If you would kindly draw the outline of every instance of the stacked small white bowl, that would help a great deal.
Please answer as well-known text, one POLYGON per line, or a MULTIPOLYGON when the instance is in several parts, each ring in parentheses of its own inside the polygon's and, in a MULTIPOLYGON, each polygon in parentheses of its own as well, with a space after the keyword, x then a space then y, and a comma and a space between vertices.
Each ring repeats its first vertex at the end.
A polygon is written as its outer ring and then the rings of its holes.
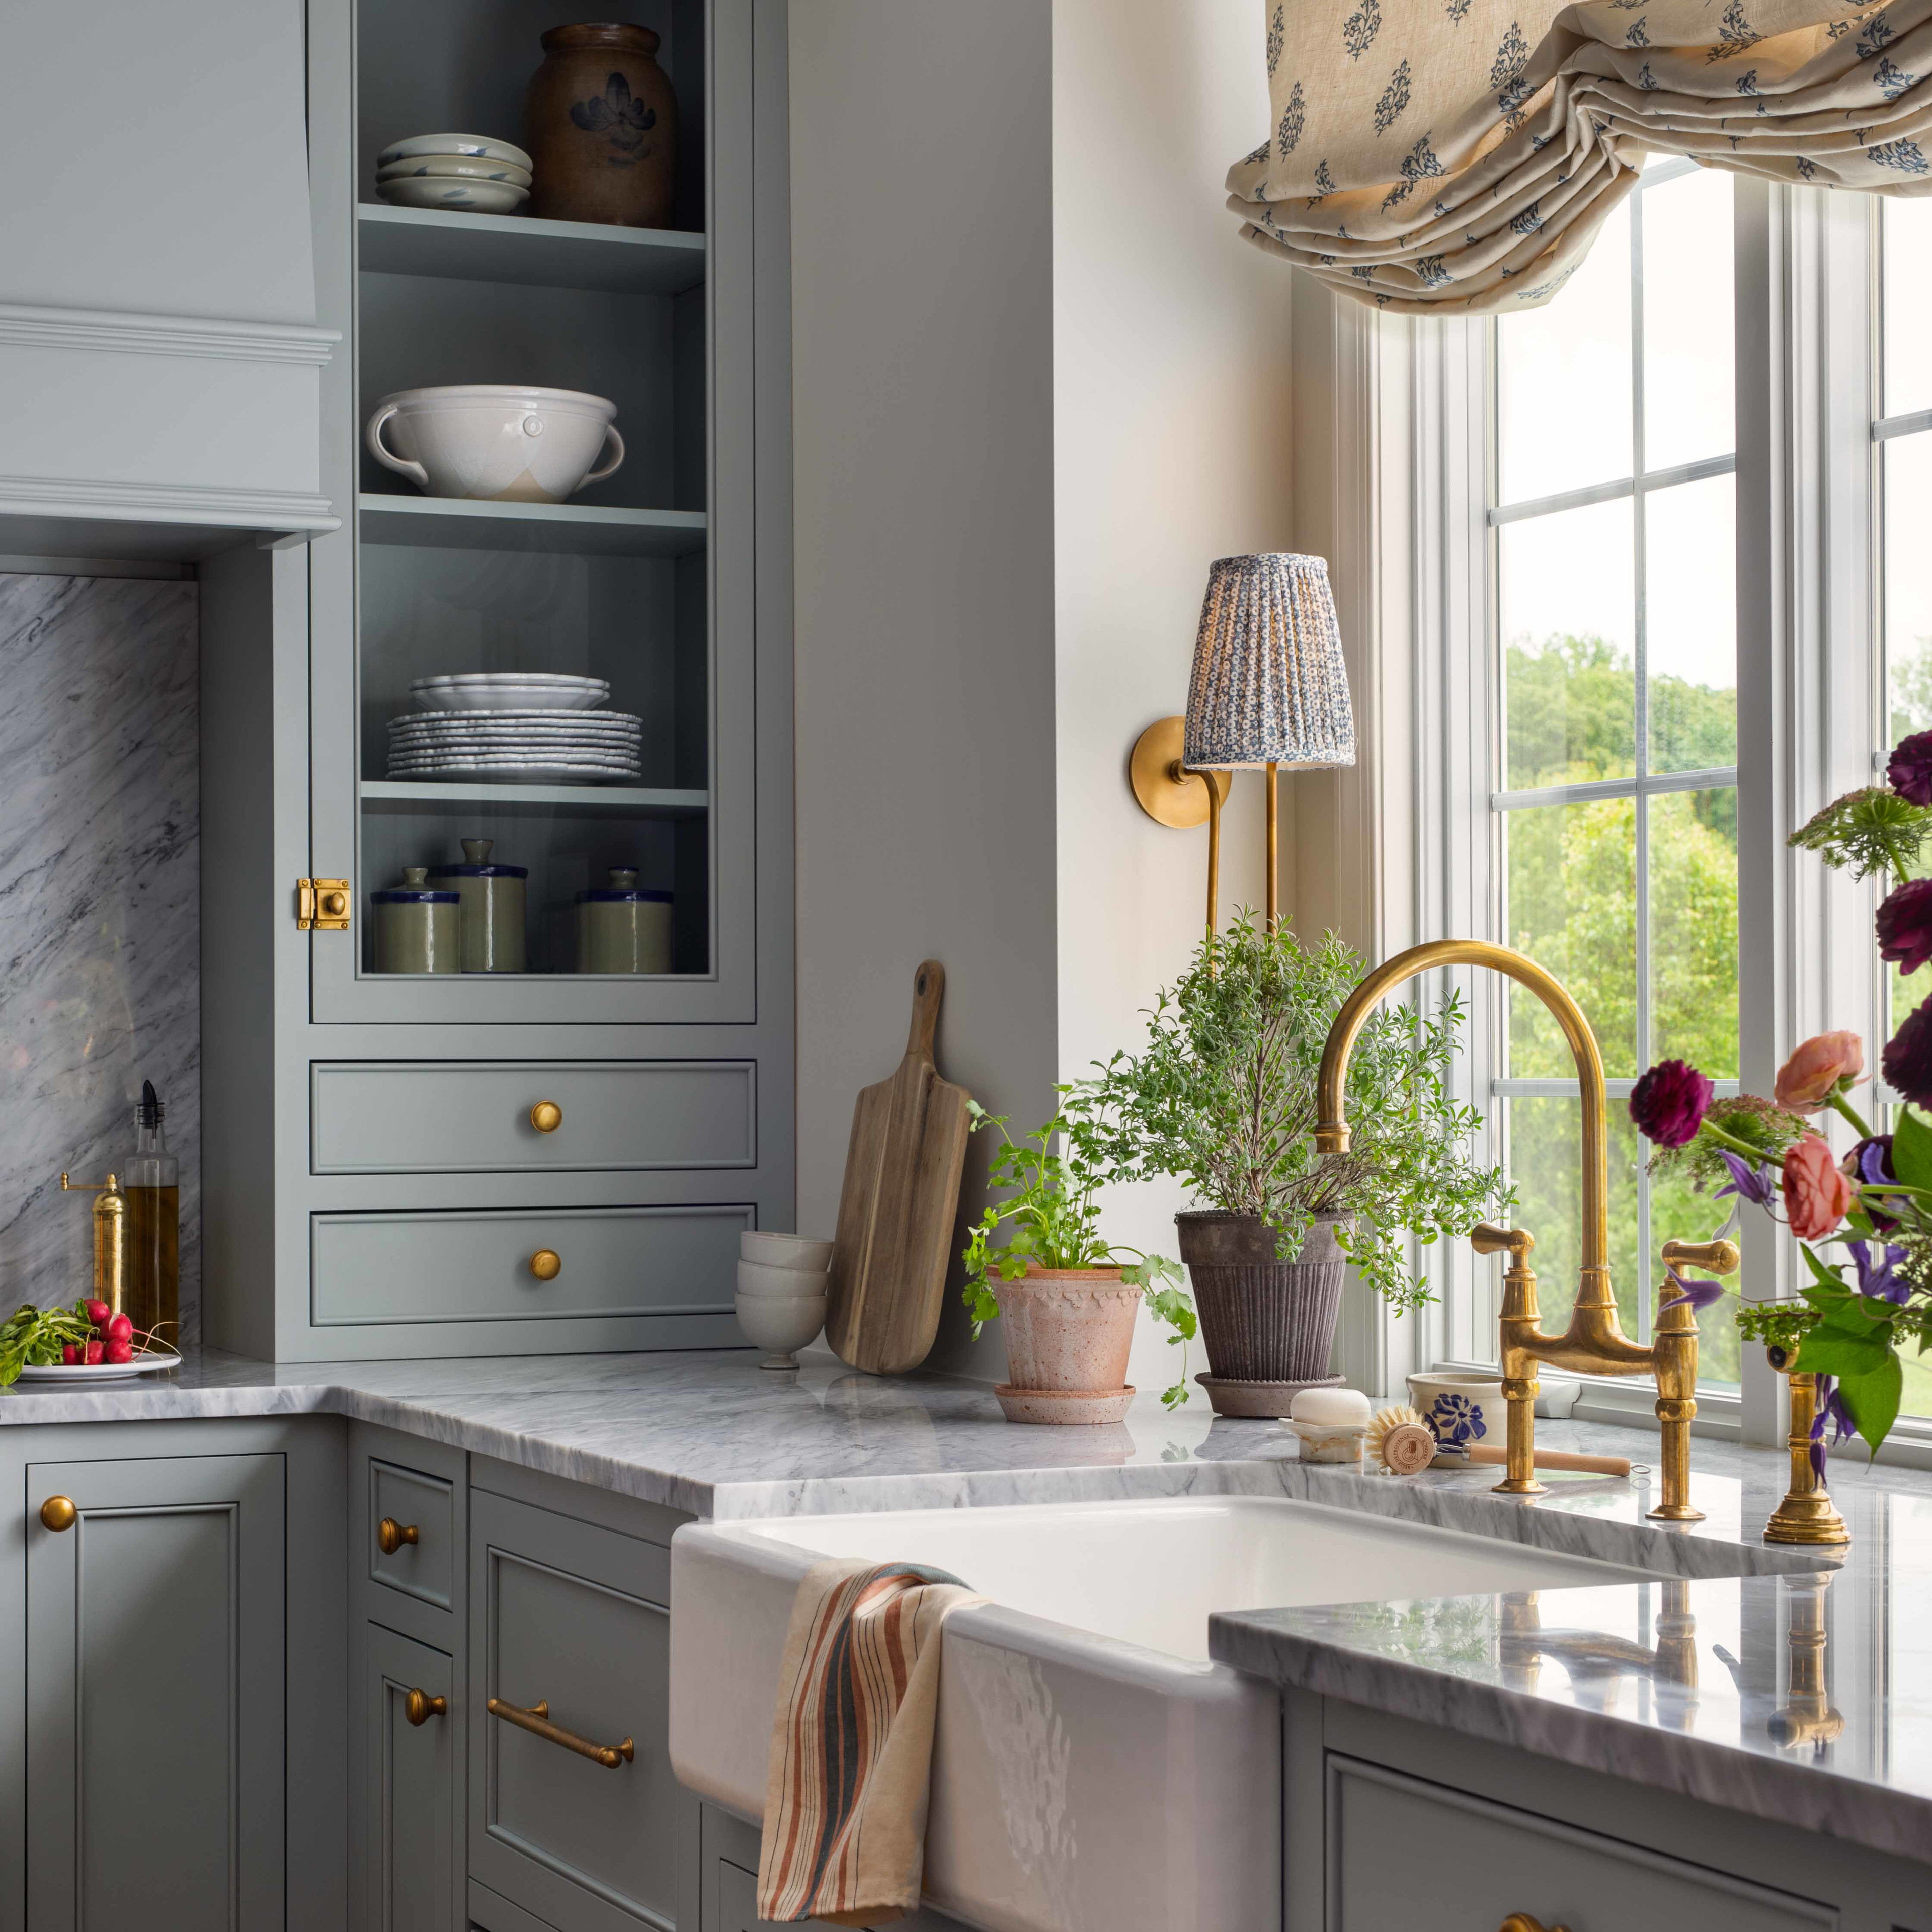
POLYGON ((735 1307, 740 1324, 748 1340, 767 1352, 760 1367, 776 1371, 796 1369, 796 1352, 815 1340, 823 1329, 826 1311, 832 1242, 783 1234, 748 1231, 741 1233, 735 1307))
POLYGON ((560 674, 516 671, 449 674, 416 680, 410 695, 421 710, 390 721, 388 777, 396 780, 459 776, 528 783, 592 784, 634 781, 641 776, 641 718, 602 709, 609 700, 610 686, 601 679, 560 674))
POLYGON ((528 201, 532 180, 531 156, 512 144, 468 134, 441 134, 415 136, 392 143, 377 155, 377 193, 391 205, 418 208, 444 208, 494 214, 513 214, 528 201))

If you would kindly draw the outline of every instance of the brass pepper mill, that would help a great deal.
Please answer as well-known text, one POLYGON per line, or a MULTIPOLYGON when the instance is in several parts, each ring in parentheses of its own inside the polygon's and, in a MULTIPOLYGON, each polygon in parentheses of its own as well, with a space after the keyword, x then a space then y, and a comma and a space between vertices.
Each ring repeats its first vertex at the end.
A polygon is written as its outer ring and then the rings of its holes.
POLYGON ((75 1184, 64 1172, 59 1178, 62 1191, 96 1191, 100 1197, 92 1206, 93 1272, 92 1298, 107 1304, 111 1312, 122 1312, 128 1288, 129 1246, 128 1202, 116 1174, 110 1172, 103 1184, 75 1184))

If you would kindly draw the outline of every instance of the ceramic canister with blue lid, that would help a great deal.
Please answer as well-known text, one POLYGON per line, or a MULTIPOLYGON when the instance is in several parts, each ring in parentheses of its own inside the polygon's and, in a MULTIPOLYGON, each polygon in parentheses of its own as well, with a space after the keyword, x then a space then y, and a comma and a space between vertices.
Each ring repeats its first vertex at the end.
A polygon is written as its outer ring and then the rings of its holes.
POLYGON ((608 886, 580 891, 577 894, 578 970, 592 974, 666 974, 671 970, 673 894, 668 891, 640 886, 635 868, 612 868, 608 886))
POLYGON ((461 970, 466 973, 521 973, 526 970, 526 914, 527 868, 490 862, 494 841, 483 838, 462 839, 465 862, 432 868, 429 874, 431 882, 456 892, 460 898, 461 970))
POLYGON ((460 899, 456 892, 428 887, 426 868, 405 868, 401 886, 373 891, 374 970, 381 973, 419 974, 454 974, 460 970, 460 899))

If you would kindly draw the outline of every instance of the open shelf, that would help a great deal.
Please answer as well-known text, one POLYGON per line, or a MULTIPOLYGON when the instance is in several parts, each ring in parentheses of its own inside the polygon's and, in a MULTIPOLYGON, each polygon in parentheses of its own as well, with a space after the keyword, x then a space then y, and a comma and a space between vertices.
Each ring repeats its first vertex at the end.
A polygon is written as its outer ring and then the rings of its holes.
POLYGON ((632 815, 676 818, 694 817, 709 809, 709 794, 704 790, 599 785, 524 784, 440 778, 424 781, 367 780, 360 783, 359 794, 364 803, 401 803, 437 806, 454 803, 470 803, 505 808, 567 806, 581 812, 616 811, 632 815))
POLYGON ((574 504, 553 504, 424 497, 364 491, 358 498, 362 539, 367 543, 457 549, 542 551, 591 556, 674 557, 703 550, 706 542, 707 517, 702 512, 574 504))
POLYGON ((706 272, 706 238, 678 230, 648 230, 362 202, 357 205, 360 266, 364 272, 635 294, 674 295, 703 284, 706 272))

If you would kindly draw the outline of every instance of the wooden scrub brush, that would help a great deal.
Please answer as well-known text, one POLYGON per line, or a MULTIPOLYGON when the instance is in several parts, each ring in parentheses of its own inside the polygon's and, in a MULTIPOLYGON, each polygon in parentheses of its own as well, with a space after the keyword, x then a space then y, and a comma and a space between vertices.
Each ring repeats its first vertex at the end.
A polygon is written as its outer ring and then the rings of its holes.
POLYGON ((1389 1474, 1411 1476, 1429 1467, 1438 1451, 1436 1434, 1424 1416, 1412 1407, 1404 1405, 1382 1408, 1374 1414, 1368 1429, 1365 1444, 1369 1460, 1389 1474))

